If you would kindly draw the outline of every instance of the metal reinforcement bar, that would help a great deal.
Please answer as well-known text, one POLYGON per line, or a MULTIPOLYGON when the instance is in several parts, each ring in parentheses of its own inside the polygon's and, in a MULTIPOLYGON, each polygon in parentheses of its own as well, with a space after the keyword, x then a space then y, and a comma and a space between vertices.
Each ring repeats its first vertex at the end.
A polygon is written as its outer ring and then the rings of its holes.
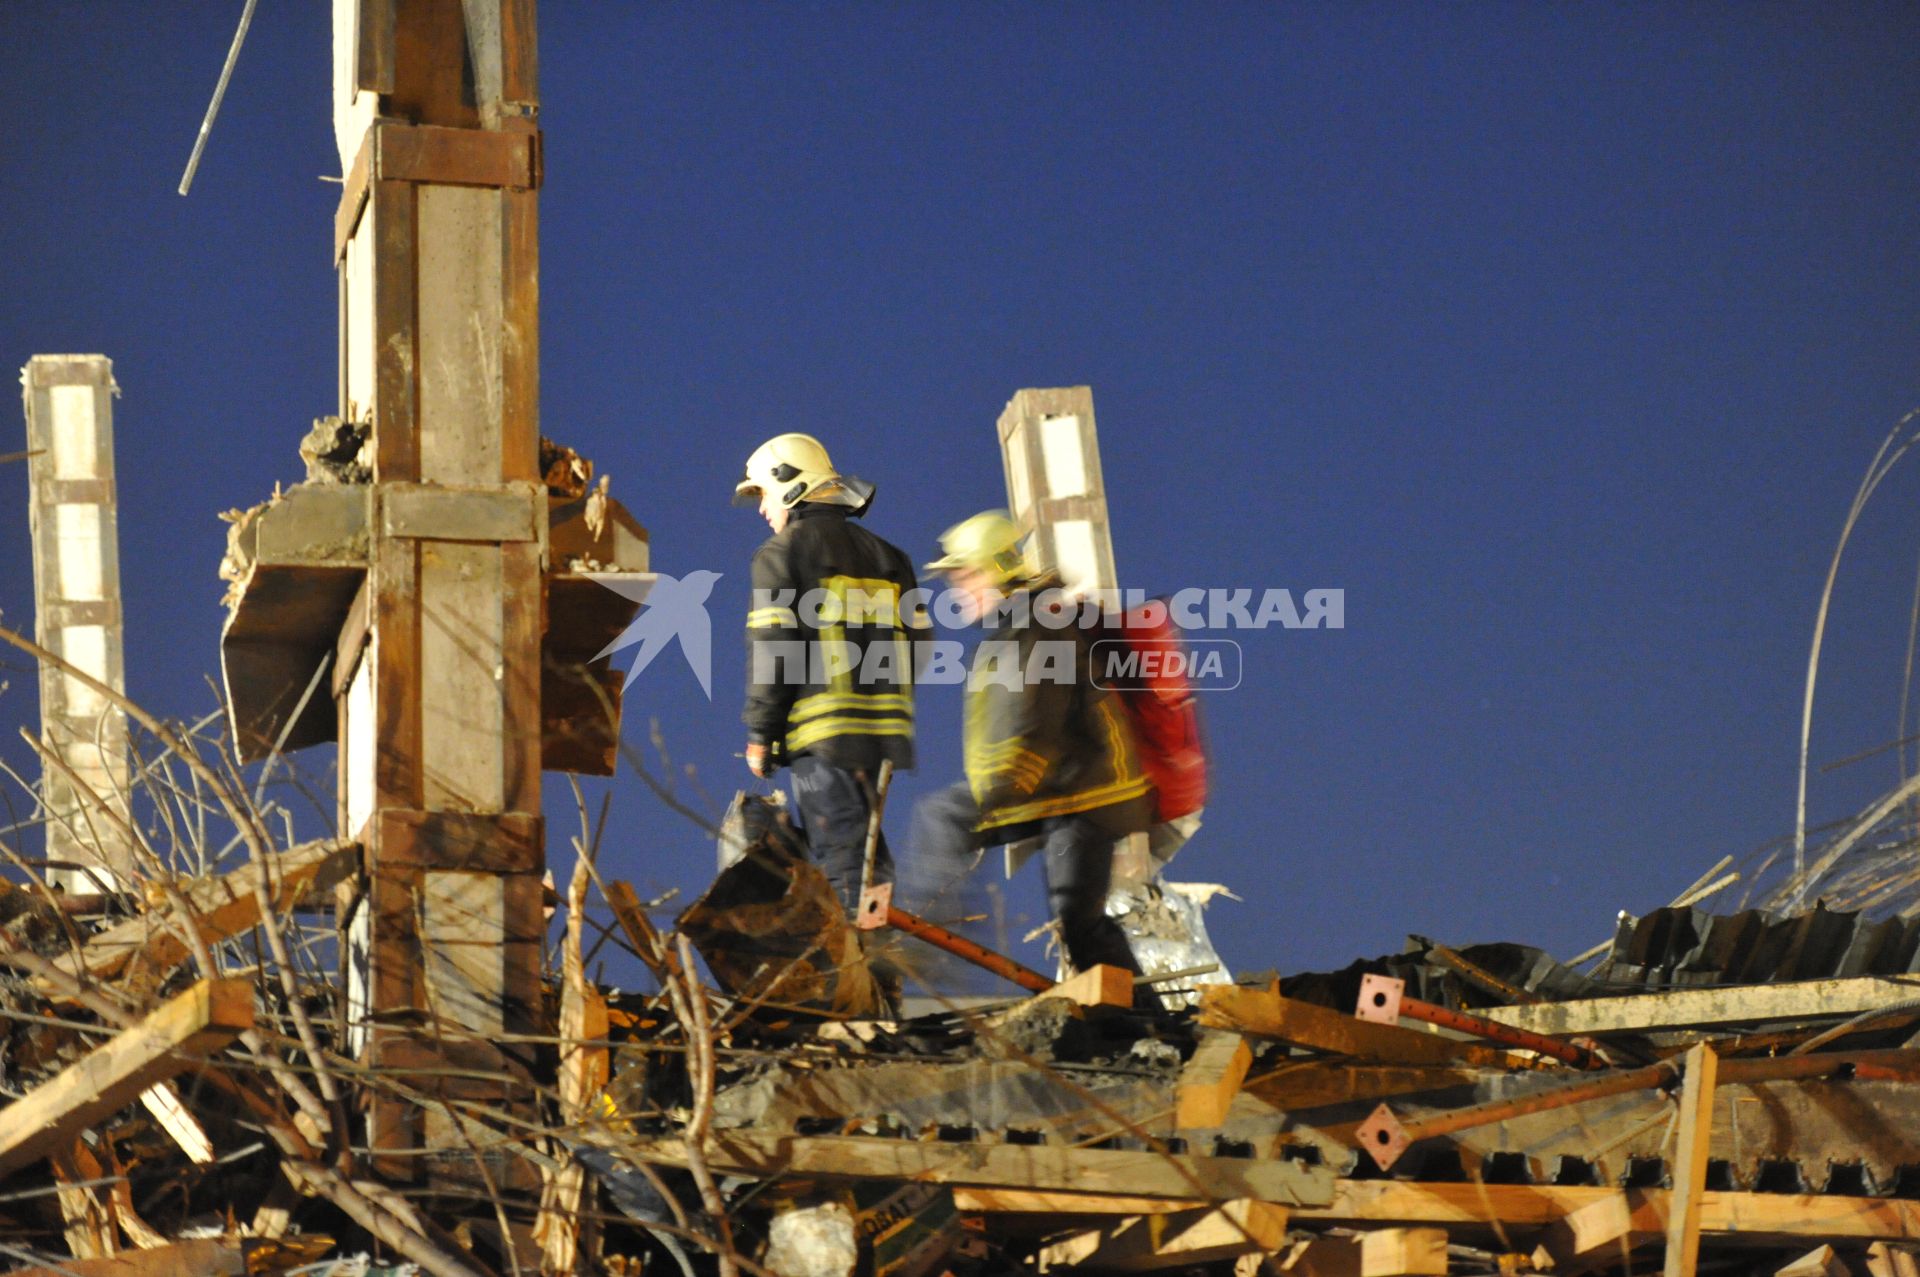
MULTIPOLYGON (((1635 1069, 1606 1073, 1567 1085, 1403 1122, 1383 1102, 1356 1131, 1356 1139, 1381 1169, 1389 1169, 1414 1142, 1627 1092, 1667 1086, 1682 1075, 1678 1058, 1635 1069)), ((1720 1085, 1816 1079, 1909 1080, 1920 1078, 1920 1050, 1881 1051, 1720 1061, 1717 1078, 1720 1085)))
POLYGON ((1036 993, 1049 991, 1056 986, 1053 980, 1000 954, 987 949, 935 924, 894 907, 889 907, 885 918, 888 926, 919 939, 1036 993))
POLYGON ((1454 1010, 1405 995, 1405 981, 1395 978, 1370 974, 1363 977, 1355 1017, 1379 1023, 1396 1024, 1402 1016, 1496 1043, 1530 1051, 1584 1069, 1605 1068, 1607 1062, 1585 1044, 1563 1040, 1503 1024, 1466 1012, 1454 1010))

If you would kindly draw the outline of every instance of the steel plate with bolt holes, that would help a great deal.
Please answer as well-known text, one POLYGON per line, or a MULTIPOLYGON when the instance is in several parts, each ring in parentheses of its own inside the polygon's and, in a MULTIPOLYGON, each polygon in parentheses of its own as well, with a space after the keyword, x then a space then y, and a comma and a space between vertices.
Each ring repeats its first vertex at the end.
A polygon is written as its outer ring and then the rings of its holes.
POLYGON ((1388 1106, 1382 1102, 1355 1131, 1355 1138, 1382 1170, 1389 1169, 1411 1144, 1401 1124, 1388 1106))
POLYGON ((1391 1025, 1398 1023, 1405 986, 1405 980, 1386 976, 1369 974, 1362 977, 1355 1016, 1362 1020, 1391 1025))
POLYGON ((861 895, 855 926, 860 930, 874 930, 885 926, 891 909, 893 883, 883 883, 866 888, 861 895))

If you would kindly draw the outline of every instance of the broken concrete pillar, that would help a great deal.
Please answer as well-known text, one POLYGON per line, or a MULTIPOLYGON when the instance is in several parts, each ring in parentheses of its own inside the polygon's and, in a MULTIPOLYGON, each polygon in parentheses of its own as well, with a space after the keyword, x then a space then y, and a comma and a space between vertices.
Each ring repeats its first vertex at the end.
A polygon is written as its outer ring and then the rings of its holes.
MULTIPOLYGON (((1058 573, 1067 592, 1100 600, 1111 613, 1124 612, 1113 554, 1107 502, 1090 386, 1018 390, 997 421, 1010 512, 1029 537, 1028 559, 1058 573)), ((1154 835, 1133 834, 1115 844, 1113 882, 1105 911, 1120 923, 1145 971, 1153 975, 1221 964, 1206 935, 1197 905, 1156 880, 1158 872, 1199 825, 1199 812, 1159 826, 1154 835), (1158 837, 1162 859, 1157 862, 1150 851, 1158 837)), ((1005 849, 1008 876, 1038 848, 1036 839, 1005 849)), ((1189 983, 1161 986, 1164 998, 1186 1000, 1193 997, 1189 983)), ((1210 979, 1228 980, 1225 970, 1215 970, 1210 979)))
MULTIPOLYGON (((1010 512, 1029 537, 1029 560, 1056 571, 1069 593, 1111 600, 1108 606, 1118 612, 1120 604, 1091 390, 1087 385, 1061 388, 1019 390, 1007 404, 997 423, 1010 512)), ((1132 835, 1115 848, 1115 885, 1149 882, 1154 872, 1146 835, 1132 835)), ((1035 848, 1009 848, 1008 867, 1010 874, 1035 848)))
MULTIPOLYGON (((99 355, 38 355, 21 372, 29 451, 29 520, 33 538, 37 642, 114 691, 124 690, 123 635, 119 572, 111 400, 118 394, 109 358, 99 355)), ((41 797, 47 810, 46 855, 51 883, 81 893, 113 889, 130 878, 133 851, 122 831, 130 773, 125 713, 99 691, 67 673, 43 665, 40 674, 43 742, 60 762, 46 764, 41 797)))

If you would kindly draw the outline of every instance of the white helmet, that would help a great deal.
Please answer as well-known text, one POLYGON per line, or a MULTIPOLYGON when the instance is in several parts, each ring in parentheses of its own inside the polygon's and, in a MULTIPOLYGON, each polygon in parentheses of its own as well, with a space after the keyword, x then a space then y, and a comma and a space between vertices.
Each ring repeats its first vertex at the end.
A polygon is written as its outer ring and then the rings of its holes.
POLYGON ((745 465, 745 477, 736 485, 734 505, 758 505, 764 493, 772 496, 778 505, 790 509, 803 501, 811 500, 851 507, 859 514, 871 502, 873 487, 858 479, 839 475, 823 445, 811 435, 788 432, 766 441, 751 454, 745 465))

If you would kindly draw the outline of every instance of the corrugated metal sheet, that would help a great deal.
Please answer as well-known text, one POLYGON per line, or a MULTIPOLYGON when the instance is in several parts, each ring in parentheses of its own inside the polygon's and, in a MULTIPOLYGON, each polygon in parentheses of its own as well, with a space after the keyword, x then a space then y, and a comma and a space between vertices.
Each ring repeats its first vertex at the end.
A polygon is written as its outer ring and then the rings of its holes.
POLYGON ((1904 974, 1920 970, 1920 919, 1871 920, 1858 913, 1830 911, 1818 906, 1810 911, 1783 915, 1754 910, 1720 916, 1697 908, 1663 908, 1640 918, 1622 916, 1610 955, 1593 974, 1607 986, 1632 985, 1660 988, 1807 980, 1838 977, 1904 974))

